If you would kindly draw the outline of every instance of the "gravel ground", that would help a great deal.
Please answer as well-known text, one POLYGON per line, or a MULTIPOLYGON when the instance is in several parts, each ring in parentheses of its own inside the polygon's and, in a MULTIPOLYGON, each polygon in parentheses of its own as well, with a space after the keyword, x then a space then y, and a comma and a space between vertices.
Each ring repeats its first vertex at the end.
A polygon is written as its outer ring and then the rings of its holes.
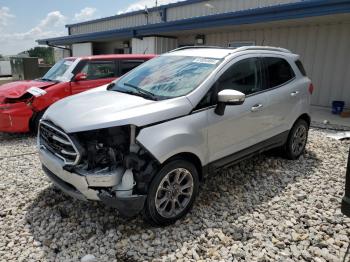
POLYGON ((312 129, 306 154, 297 161, 288 161, 271 154, 259 156, 213 175, 203 183, 193 211, 186 217, 172 226, 161 228, 153 228, 144 223, 140 218, 130 219, 121 218, 114 210, 97 203, 75 201, 61 193, 51 186, 41 170, 39 161, 35 151, 35 138, 28 136, 0 134, 0 261, 80 261, 83 256, 85 261, 274 261, 350 261, 350 253, 345 259, 350 237, 350 219, 343 216, 340 211, 340 203, 343 193, 347 154, 350 142, 340 142, 326 137, 326 130, 312 129))

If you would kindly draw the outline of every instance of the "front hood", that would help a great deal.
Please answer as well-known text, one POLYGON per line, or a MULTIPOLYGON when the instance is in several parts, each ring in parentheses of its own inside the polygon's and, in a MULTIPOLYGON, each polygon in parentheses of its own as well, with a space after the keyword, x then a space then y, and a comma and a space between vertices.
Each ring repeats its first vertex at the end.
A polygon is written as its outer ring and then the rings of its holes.
POLYGON ((113 91, 106 91, 102 90, 98 92, 86 92, 60 100, 54 104, 48 109, 43 117, 44 120, 48 120, 63 129, 66 133, 71 133, 125 125, 132 124, 138 126, 142 126, 159 122, 188 114, 192 109, 192 105, 186 97, 182 97, 160 101, 154 101, 145 99, 141 97, 113 91))
POLYGON ((55 84, 55 82, 48 82, 32 80, 28 80, 30 81, 18 81, 0 85, 0 97, 9 98, 19 98, 24 95, 29 88, 34 87, 40 88, 42 89, 55 84))

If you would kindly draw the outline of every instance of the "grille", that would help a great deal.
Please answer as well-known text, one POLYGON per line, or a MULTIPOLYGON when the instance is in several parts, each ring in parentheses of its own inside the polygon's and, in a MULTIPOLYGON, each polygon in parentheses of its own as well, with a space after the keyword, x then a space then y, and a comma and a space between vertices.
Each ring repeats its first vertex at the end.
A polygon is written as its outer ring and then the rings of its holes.
POLYGON ((64 161, 65 164, 70 165, 75 165, 79 162, 80 158, 79 152, 74 144, 68 135, 63 131, 57 127, 52 124, 45 121, 40 121, 40 129, 39 133, 40 141, 40 146, 42 146, 55 155, 64 161))

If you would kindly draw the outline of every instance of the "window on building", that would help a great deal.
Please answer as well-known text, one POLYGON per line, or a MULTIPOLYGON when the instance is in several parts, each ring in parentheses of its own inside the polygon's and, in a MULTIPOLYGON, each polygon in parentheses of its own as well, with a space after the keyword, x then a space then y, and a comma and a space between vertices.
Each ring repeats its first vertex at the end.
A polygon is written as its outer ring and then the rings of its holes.
POLYGON ((115 62, 113 61, 89 61, 83 68, 80 72, 85 73, 87 74, 87 78, 88 80, 92 80, 106 78, 112 78, 116 77, 116 69, 115 62))
POLYGON ((120 75, 123 75, 135 68, 144 62, 143 60, 121 60, 120 63, 120 75))
POLYGON ((258 92, 262 90, 260 69, 259 64, 259 60, 256 58, 249 58, 240 61, 231 66, 219 79, 219 84, 218 91, 226 89, 231 89, 239 91, 247 95, 252 94, 258 92))
POLYGON ((263 59, 264 63, 265 71, 267 75, 267 88, 273 88, 282 85, 287 82, 294 78, 295 76, 294 72, 290 65, 286 60, 282 58, 272 57, 264 57, 263 59))

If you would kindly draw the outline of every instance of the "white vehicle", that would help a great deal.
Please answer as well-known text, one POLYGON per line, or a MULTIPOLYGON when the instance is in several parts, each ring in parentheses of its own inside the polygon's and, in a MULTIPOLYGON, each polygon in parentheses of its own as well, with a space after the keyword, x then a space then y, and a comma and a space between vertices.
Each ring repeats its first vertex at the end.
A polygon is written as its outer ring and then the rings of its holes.
POLYGON ((231 165, 245 158, 272 148, 281 147, 288 159, 297 159, 303 152, 306 144, 310 122, 309 105, 313 87, 303 68, 298 56, 285 49, 253 46, 234 49, 207 47, 187 47, 178 49, 148 61, 106 87, 64 99, 51 106, 41 120, 38 137, 39 152, 44 171, 61 190, 74 197, 84 200, 97 200, 116 208, 122 215, 133 216, 142 211, 147 221, 159 225, 169 224, 184 216, 190 209, 196 197, 203 174, 225 166, 231 165))

